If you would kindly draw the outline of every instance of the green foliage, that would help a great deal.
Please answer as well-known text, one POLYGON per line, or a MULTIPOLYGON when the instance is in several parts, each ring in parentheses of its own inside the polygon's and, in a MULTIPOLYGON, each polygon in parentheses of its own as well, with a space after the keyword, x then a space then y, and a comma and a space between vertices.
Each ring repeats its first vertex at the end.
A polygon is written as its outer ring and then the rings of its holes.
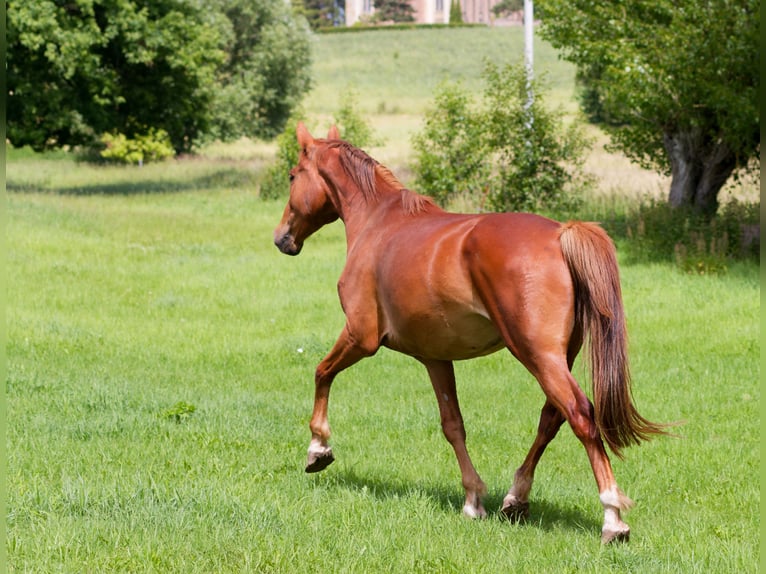
POLYGON ((689 208, 674 208, 665 203, 643 203, 631 210, 627 220, 626 234, 627 238, 626 247, 628 256, 634 261, 674 261, 681 271, 696 274, 721 274, 727 271, 732 261, 741 260, 760 261, 760 204, 745 204, 733 201, 722 208, 712 219, 689 208))
POLYGON ((343 139, 356 146, 361 148, 365 148, 382 145, 383 141, 376 134, 372 127, 359 110, 358 97, 357 93, 351 88, 346 88, 340 98, 338 111, 334 115, 334 122, 337 126, 343 139))
POLYGON ((142 2, 120 2, 116 0, 78 1, 65 5, 49 0, 30 0, 11 4, 8 12, 8 137, 14 145, 30 145, 37 149, 92 143, 100 133, 116 130, 130 137, 147 125, 168 131, 177 149, 183 149, 185 140, 194 139, 206 125, 207 117, 204 113, 211 101, 216 68, 226 57, 220 47, 220 34, 215 23, 200 6, 178 0, 163 0, 146 5, 142 2))
POLYGON ((282 133, 276 139, 277 149, 275 161, 267 170, 261 183, 259 195, 264 199, 275 199, 288 196, 289 190, 289 170, 298 163, 300 151, 296 138, 296 126, 303 116, 302 110, 298 109, 288 120, 282 133))
MULTIPOLYGON (((289 170, 298 163, 300 150, 296 138, 296 130, 298 121, 305 120, 305 113, 299 108, 290 118, 286 124, 284 131, 276 138, 277 150, 275 162, 267 170, 260 188, 260 196, 265 199, 270 199, 284 197, 289 193, 289 170)), ((358 147, 364 147, 378 145, 380 141, 369 124, 358 111, 355 93, 350 89, 346 89, 340 99, 340 107, 334 116, 334 123, 338 128, 343 139, 358 147)))
POLYGON ((670 173, 675 161, 683 162, 674 178, 702 166, 692 184, 693 190, 678 197, 677 202, 692 204, 700 193, 703 209, 714 212, 717 203, 704 196, 712 194, 713 200, 733 167, 746 168, 750 159, 760 155, 759 59, 760 47, 759 0, 716 0, 702 4, 694 0, 673 0, 610 2, 593 2, 589 0, 540 0, 547 16, 541 33, 562 52, 563 57, 575 63, 586 86, 585 96, 591 112, 603 116, 616 146, 641 165, 670 173), (689 142, 678 155, 673 155, 678 142, 689 142))
POLYGON ((450 0, 449 17, 449 22, 450 26, 458 26, 463 24, 463 11, 460 7, 460 0, 450 0))
POLYGON ((444 203, 459 193, 481 197, 488 208, 495 211, 570 211, 577 205, 581 192, 593 183, 581 169, 589 143, 577 121, 565 127, 562 112, 548 110, 544 103, 542 85, 538 80, 528 85, 525 66, 520 65, 501 68, 488 64, 484 71, 485 89, 481 105, 476 107, 468 93, 456 85, 443 85, 437 92, 434 109, 427 113, 423 131, 414 137, 412 144, 418 156, 414 167, 417 188, 444 203), (534 92, 534 100, 529 104, 529 89, 534 92))
POLYGON ((241 137, 272 138, 281 132, 293 109, 298 105, 310 86, 311 59, 308 30, 303 19, 291 17, 289 6, 284 3, 267 0, 215 0, 212 4, 223 16, 224 49, 227 59, 216 71, 217 80, 210 111, 210 126, 206 133, 207 139, 235 140, 241 137))
POLYGON ((292 19, 284 3, 267 0, 218 0, 206 4, 181 0, 78 0, 65 4, 51 0, 30 0, 12 3, 8 10, 8 137, 15 146, 29 145, 37 149, 93 144, 103 132, 120 132, 130 138, 150 127, 167 131, 176 151, 188 150, 205 133, 228 138, 244 134, 267 136, 277 132, 289 114, 290 108, 308 87, 308 40, 305 30, 292 19))
POLYGON ((449 25, 460 25, 464 23, 461 9, 460 0, 451 0, 449 18, 449 25))
POLYGON ((374 0, 375 11, 373 19, 377 22, 395 22, 399 23, 414 22, 414 16, 415 10, 411 2, 407 0, 374 0))
POLYGON ((129 139, 123 134, 106 133, 102 135, 100 141, 105 147, 99 153, 102 158, 120 163, 139 164, 161 161, 174 155, 174 150, 168 134, 165 130, 150 128, 146 134, 136 134, 135 138, 129 139))
POLYGON ((196 407, 192 404, 182 401, 180 401, 170 408, 163 410, 160 416, 165 419, 171 420, 177 423, 185 422, 196 411, 196 407))
POLYGON ((581 170, 590 144, 578 121, 565 125, 563 112, 550 110, 545 107, 543 86, 539 80, 528 81, 525 66, 508 66, 501 70, 488 64, 485 74, 486 88, 483 121, 489 146, 496 158, 496 173, 490 181, 487 203, 489 208, 495 211, 571 212, 581 200, 582 192, 591 187, 593 181, 581 170), (533 101, 528 100, 533 93, 533 101))
POLYGON ((491 8, 492 13, 497 17, 502 17, 508 14, 522 10, 524 6, 524 0, 501 0, 491 8))
POLYGON ((431 196, 444 206, 453 198, 464 193, 471 196, 483 195, 490 172, 490 167, 486 159, 488 153, 481 115, 475 108, 474 103, 467 91, 457 84, 443 83, 436 89, 433 108, 425 113, 423 129, 412 137, 413 148, 416 152, 415 175, 415 187, 420 191, 431 196))
POLYGON ((342 0, 291 0, 294 12, 305 17, 312 30, 318 31, 336 28, 343 27, 345 23, 342 18, 344 7, 342 0))

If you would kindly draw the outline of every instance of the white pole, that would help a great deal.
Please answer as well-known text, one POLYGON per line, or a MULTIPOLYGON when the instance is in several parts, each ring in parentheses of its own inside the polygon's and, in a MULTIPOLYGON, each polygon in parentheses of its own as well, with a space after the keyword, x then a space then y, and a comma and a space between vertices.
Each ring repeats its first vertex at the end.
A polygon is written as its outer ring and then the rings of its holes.
MULTIPOLYGON (((524 0, 524 10, 525 48, 526 87, 527 97, 524 107, 524 111, 526 116, 525 123, 525 127, 531 132, 534 120, 532 113, 532 107, 534 103, 534 94, 532 85, 533 77, 533 39, 534 13, 532 0, 524 0)), ((532 153, 532 144, 530 140, 526 142, 529 153, 532 153)))
POLYGON ((531 84, 533 76, 533 50, 534 28, 534 9, 532 0, 524 0, 524 14, 523 14, 525 34, 525 61, 527 76, 527 90, 528 96, 527 107, 531 107, 534 96, 531 84))

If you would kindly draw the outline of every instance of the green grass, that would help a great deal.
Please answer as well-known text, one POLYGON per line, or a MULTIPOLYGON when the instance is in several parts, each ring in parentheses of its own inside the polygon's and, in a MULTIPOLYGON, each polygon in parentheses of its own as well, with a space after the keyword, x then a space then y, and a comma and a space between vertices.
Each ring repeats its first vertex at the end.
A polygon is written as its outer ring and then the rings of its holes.
MULTIPOLYGON (((626 517, 633 530, 630 544, 604 548, 598 543, 602 514, 585 452, 565 427, 541 461, 531 499, 531 520, 525 525, 511 525, 496 518, 474 523, 459 515, 463 497, 457 465, 441 433, 437 407, 423 369, 413 360, 385 350, 338 376, 329 408, 337 463, 319 475, 303 474, 315 365, 331 346, 344 321, 334 292, 345 248, 341 225, 333 225, 312 238, 299 258, 281 256, 270 241, 283 205, 262 201, 239 180, 216 175, 199 184, 213 164, 180 162, 160 168, 85 168, 64 160, 26 165, 21 159, 8 164, 7 222, 8 322, 7 435, 7 552, 11 572, 637 572, 757 572, 759 555, 760 493, 758 489, 760 372, 759 281, 757 265, 737 264, 723 277, 691 277, 664 265, 623 265, 623 287, 629 322, 636 402, 644 415, 658 421, 684 420, 679 439, 663 438, 628 451, 626 461, 613 461, 618 482, 638 505, 626 517)), ((487 509, 496 511, 534 435, 543 396, 535 382, 506 352, 456 366, 472 457, 488 486, 487 509)))

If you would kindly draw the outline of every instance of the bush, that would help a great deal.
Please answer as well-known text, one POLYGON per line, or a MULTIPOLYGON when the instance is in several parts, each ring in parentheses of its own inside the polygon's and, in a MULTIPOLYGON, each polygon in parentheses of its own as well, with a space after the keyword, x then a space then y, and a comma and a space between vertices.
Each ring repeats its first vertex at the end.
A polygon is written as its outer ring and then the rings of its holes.
MULTIPOLYGON (((289 192, 289 170, 298 163, 300 151, 296 138, 296 130, 298 122, 305 114, 300 108, 289 117, 283 132, 276 138, 277 150, 275 163, 267 170, 260 187, 260 196, 264 199, 275 199, 287 196, 289 192)), ((343 139, 358 147, 365 147, 381 143, 371 127, 357 111, 355 95, 352 90, 347 90, 341 100, 339 109, 334 118, 334 122, 337 126, 343 139)))
POLYGON ((748 259, 758 261, 760 257, 760 204, 745 204, 734 201, 727 204, 711 219, 689 208, 675 208, 666 203, 655 203, 643 204, 628 215, 626 234, 628 239, 626 250, 629 258, 636 261, 674 261, 683 272, 698 274, 719 274, 727 272, 730 261, 748 259))
POLYGON ((413 137, 413 146, 416 153, 415 174, 415 187, 420 191, 431 196, 443 206, 462 192, 473 196, 483 194, 483 186, 489 174, 489 164, 485 161, 486 151, 480 115, 473 107, 472 99, 459 85, 444 83, 436 91, 434 108, 426 113, 424 129, 413 137))
POLYGON ((530 86, 536 96, 529 105, 526 70, 523 65, 501 68, 488 64, 483 75, 486 85, 481 104, 477 106, 468 94, 457 85, 444 84, 437 90, 434 109, 427 113, 424 129, 412 139, 417 156, 414 167, 417 187, 443 204, 459 193, 465 193, 475 198, 487 208, 496 211, 526 211, 571 212, 578 204, 583 190, 591 186, 594 181, 581 170, 589 143, 578 121, 564 127, 563 112, 549 110, 545 107, 541 82, 533 81, 530 86))
POLYGON ((100 141, 105 147, 98 153, 103 159, 120 163, 141 165, 147 163, 161 161, 171 157, 175 154, 169 135, 165 130, 150 128, 146 134, 137 134, 134 138, 130 139, 122 133, 106 133, 101 136, 100 141))
POLYGON ((562 111, 548 110, 545 105, 543 85, 538 81, 528 82, 525 66, 506 66, 503 70, 488 64, 484 75, 487 85, 485 92, 485 110, 482 121, 490 147, 498 164, 488 186, 487 205, 492 211, 525 211, 572 212, 581 202, 582 192, 592 186, 593 180, 583 172, 582 168, 590 143, 578 121, 565 126, 562 111), (535 95, 530 103, 530 92, 535 95))
POLYGON ((450 5, 449 22, 450 25, 460 25, 464 23, 463 20, 461 6, 459 0, 452 0, 450 5))
POLYGON ((284 131, 276 139, 277 149, 275 163, 269 167, 260 186, 260 198, 265 199, 275 199, 286 196, 289 192, 289 170, 298 163, 300 151, 296 138, 296 130, 299 119, 303 116, 303 111, 299 109, 287 120, 284 131))
POLYGON ((364 148, 381 145, 383 144, 382 139, 377 136, 371 126, 357 110, 357 93, 352 89, 346 89, 340 99, 340 107, 338 111, 334 116, 334 123, 338 128, 343 139, 357 147, 364 148))

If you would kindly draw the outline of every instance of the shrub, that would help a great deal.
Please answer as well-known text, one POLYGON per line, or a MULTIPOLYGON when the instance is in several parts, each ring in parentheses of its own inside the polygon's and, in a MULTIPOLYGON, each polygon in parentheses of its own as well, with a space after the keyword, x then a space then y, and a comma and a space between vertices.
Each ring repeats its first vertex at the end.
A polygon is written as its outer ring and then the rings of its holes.
POLYGON ((434 108, 426 113, 423 131, 413 136, 413 147, 416 153, 415 168, 415 186, 422 192, 431 196, 443 205, 461 193, 477 195, 482 193, 482 185, 486 182, 489 164, 485 161, 486 152, 480 115, 475 109, 471 97, 457 84, 442 83, 437 89, 434 108))
POLYGON ((544 103, 544 92, 542 83, 538 81, 529 82, 524 65, 510 66, 500 69, 492 65, 487 65, 484 75, 487 85, 484 96, 485 108, 482 118, 485 134, 497 163, 496 168, 488 186, 487 205, 492 211, 527 211, 572 212, 581 201, 582 192, 593 184, 593 180, 581 170, 590 143, 578 121, 565 126, 562 111, 547 109, 544 103), (530 93, 535 95, 530 102, 530 93))
MULTIPOLYGON (((303 110, 299 109, 291 115, 286 124, 284 131, 276 138, 277 150, 275 163, 267 170, 260 187, 260 197, 264 199, 275 199, 287 196, 289 192, 289 170, 298 163, 300 150, 296 138, 296 129, 298 122, 304 115, 303 110)), ((342 137, 347 141, 358 147, 377 145, 379 141, 372 128, 357 111, 356 106, 355 93, 351 90, 347 90, 341 100, 339 109, 334 118, 334 122, 337 126, 342 137)))
POLYGON ((459 0, 452 0, 450 6, 449 21, 449 25, 460 25, 464 23, 463 20, 461 6, 459 0))
POLYGON ((629 259, 640 261, 674 261, 683 272, 699 274, 719 274, 727 272, 729 261, 747 259, 760 260, 760 204, 745 204, 733 201, 721 208, 717 214, 711 218, 696 212, 692 208, 672 207, 666 203, 656 203, 642 204, 628 215, 626 233, 628 240, 626 249, 629 259))
POLYGON ((373 129, 360 113, 357 108, 357 93, 352 89, 346 89, 341 97, 339 110, 334 116, 334 122, 338 128, 343 139, 358 147, 363 148, 382 145, 383 141, 375 133, 373 129))
POLYGON ((434 109, 427 113, 423 131, 414 136, 413 143, 416 153, 414 169, 418 188, 443 204, 463 191, 493 211, 541 211, 566 212, 575 209, 583 190, 592 185, 592 178, 585 175, 582 166, 589 143, 578 121, 564 127, 563 112, 548 110, 544 104, 542 84, 536 81, 530 85, 535 94, 533 102, 528 102, 528 85, 525 66, 521 65, 501 68, 488 64, 483 75, 486 85, 481 104, 477 106, 468 94, 457 85, 443 84, 437 90, 434 109))
POLYGON ((146 134, 137 134, 131 139, 121 133, 104 133, 99 140, 105 147, 98 154, 105 160, 121 163, 141 165, 145 163, 161 161, 173 156, 175 152, 168 133, 162 129, 150 128, 146 134))
POLYGON ((299 119, 304 113, 299 109, 287 120, 284 131, 276 139, 277 149, 275 162, 268 169, 260 186, 260 197, 264 199, 275 199, 286 196, 289 192, 289 170, 298 163, 300 150, 296 138, 296 130, 299 119))

